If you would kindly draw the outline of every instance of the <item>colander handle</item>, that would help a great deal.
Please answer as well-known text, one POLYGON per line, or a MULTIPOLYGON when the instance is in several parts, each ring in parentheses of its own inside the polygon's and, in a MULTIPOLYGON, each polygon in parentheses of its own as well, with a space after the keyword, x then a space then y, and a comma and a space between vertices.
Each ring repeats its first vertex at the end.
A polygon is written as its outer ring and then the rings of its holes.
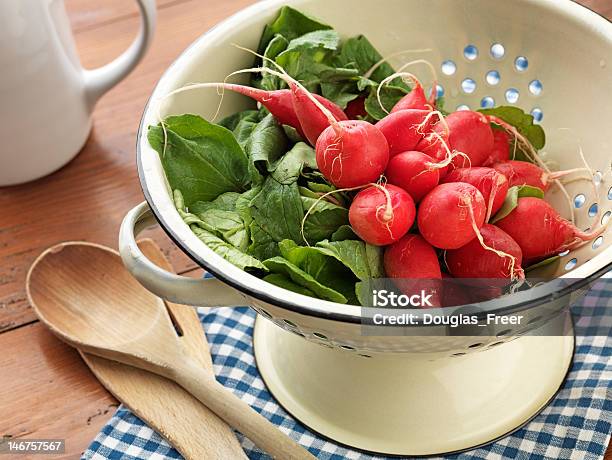
POLYGON ((132 209, 128 212, 122 222, 119 234, 119 251, 124 264, 128 270, 147 290, 164 299, 174 303, 202 307, 240 306, 248 304, 245 296, 229 286, 214 278, 204 279, 196 279, 182 276, 163 270, 148 259, 142 252, 136 242, 136 238, 141 231, 156 224, 155 219, 150 208, 147 203, 143 202, 132 209))

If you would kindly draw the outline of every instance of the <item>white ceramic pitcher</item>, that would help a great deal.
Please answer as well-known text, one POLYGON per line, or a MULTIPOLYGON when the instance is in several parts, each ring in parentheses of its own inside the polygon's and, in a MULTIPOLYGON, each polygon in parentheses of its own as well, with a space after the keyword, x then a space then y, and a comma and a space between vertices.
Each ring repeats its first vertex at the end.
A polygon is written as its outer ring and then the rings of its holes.
POLYGON ((63 0, 1 0, 0 8, 0 186, 22 183, 44 176, 63 166, 77 154, 86 141, 91 129, 91 115, 94 105, 101 96, 124 78, 142 58, 151 40, 156 19, 155 0, 137 0, 142 18, 140 32, 128 50, 109 64, 94 70, 82 69, 78 58, 63 0))

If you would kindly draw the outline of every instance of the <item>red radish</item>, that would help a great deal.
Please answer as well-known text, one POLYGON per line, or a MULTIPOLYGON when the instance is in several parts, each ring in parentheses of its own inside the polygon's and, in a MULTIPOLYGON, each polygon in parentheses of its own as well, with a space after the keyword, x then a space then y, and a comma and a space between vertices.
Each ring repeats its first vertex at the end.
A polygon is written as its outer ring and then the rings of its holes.
POLYGON ((320 103, 330 112, 325 114, 311 97, 313 96, 319 102, 322 97, 308 92, 305 88, 294 83, 289 83, 293 97, 293 107, 301 128, 304 135, 311 145, 315 145, 319 136, 330 124, 329 113, 331 113, 337 122, 349 119, 339 106, 323 98, 327 103, 320 103))
POLYGON ((349 188, 361 186, 377 181, 386 168, 389 158, 389 150, 387 142, 383 134, 373 125, 365 121, 357 120, 349 120, 337 122, 323 131, 316 142, 316 160, 319 169, 328 180, 338 188, 349 188))
POLYGON ((518 244, 504 231, 494 225, 486 224, 479 229, 485 246, 476 238, 460 248, 447 251, 445 259, 448 269, 453 276, 460 278, 498 278, 523 279, 524 275, 521 265, 522 261, 522 251, 518 244))
POLYGON ((392 278, 411 278, 416 279, 420 278, 433 279, 438 279, 442 277, 438 258, 435 250, 426 240, 419 235, 413 234, 407 234, 398 241, 386 248, 384 256, 384 266, 386 274, 392 278))
POLYGON ((471 302, 470 296, 462 281, 453 279, 452 276, 442 272, 442 306, 445 307, 465 305, 471 302))
POLYGON ((430 244, 441 249, 456 249, 466 244, 477 237, 477 231, 484 224, 486 212, 485 200, 477 188, 469 184, 456 182, 439 185, 426 195, 420 203, 417 219, 420 233, 430 244))
POLYGON ((447 174, 441 182, 443 183, 456 182, 463 182, 471 184, 479 190, 483 196, 487 205, 487 210, 486 221, 502 207, 509 188, 508 181, 504 175, 492 168, 482 167, 476 167, 472 168, 463 168, 457 169, 447 174))
MULTIPOLYGON (((219 90, 229 90, 246 96, 262 104, 277 120, 281 124, 289 125, 294 128, 303 136, 305 135, 294 107, 294 98, 292 90, 286 89, 271 91, 267 91, 242 85, 225 83, 198 83, 184 86, 167 94, 165 98, 178 93, 197 88, 216 88, 219 90)), ((317 94, 313 94, 313 96, 327 109, 332 113, 337 120, 346 120, 347 118, 343 111, 336 104, 317 94)), ((323 128, 330 126, 327 122, 323 128)), ((312 130, 310 122, 308 130, 312 130)), ((260 70, 258 69, 247 69, 250 70, 260 70)), ((319 117, 316 119, 320 122, 319 117)), ((316 113, 320 115, 320 111, 316 113)))
POLYGON ((544 200, 534 197, 519 198, 516 208, 501 220, 497 221, 496 225, 507 233, 517 242, 521 249, 525 260, 532 260, 557 254, 564 251, 573 249, 581 245, 584 241, 588 241, 598 236, 604 231, 605 227, 603 226, 596 230, 589 232, 582 232, 571 223, 563 218, 544 200))
MULTIPOLYGON (((448 134, 444 132, 436 133, 428 133, 416 146, 416 150, 420 151, 428 155, 438 161, 443 161, 448 155, 448 151, 450 150, 448 138, 448 134)), ((441 180, 448 173, 449 167, 444 167, 439 170, 441 180)))
POLYGON ((510 186, 515 186, 528 185, 542 189, 543 191, 547 191, 552 180, 551 175, 536 165, 525 161, 512 160, 505 162, 496 164, 492 167, 505 176, 508 180, 510 186))
POLYGON ((483 164, 485 166, 490 166, 500 162, 505 162, 510 160, 510 147, 512 140, 510 136, 506 131, 498 129, 493 129, 493 147, 487 159, 483 164))
POLYGON ((237 71, 233 73, 264 72, 280 77, 290 86, 295 112, 305 135, 315 146, 317 165, 326 178, 335 185, 342 188, 351 188, 365 185, 378 179, 386 167, 389 157, 388 144, 383 134, 372 124, 359 120, 338 120, 334 112, 326 107, 312 94, 298 82, 285 73, 278 72, 267 68, 254 68, 237 71))
POLYGON ((365 109, 365 104, 366 96, 359 96, 359 97, 349 102, 344 112, 349 119, 359 119, 366 116, 367 112, 365 109))
POLYGON ((435 160, 423 153, 418 151, 407 151, 391 157, 385 173, 388 183, 393 184, 407 191, 417 203, 438 184, 440 179, 439 170, 435 166, 435 160))
MULTIPOLYGON (((453 164, 457 167, 473 167, 482 165, 488 157, 493 147, 493 133, 489 121, 483 114, 477 112, 466 110, 451 113, 445 119, 449 132, 448 142, 451 150, 462 152, 469 158, 468 162, 466 158, 455 158, 453 164)), ((441 135, 446 128, 439 123, 434 127, 434 131, 441 135)))
POLYGON ((432 107, 428 101, 421 83, 417 80, 415 80, 413 89, 407 94, 400 99, 392 109, 391 112, 392 113, 402 110, 410 109, 431 110, 432 107))
POLYGON ((355 197, 349 209, 349 221, 356 234, 362 239, 368 243, 379 246, 390 244, 398 240, 407 233, 414 221, 416 212, 414 202, 408 193, 402 189, 393 185, 373 185, 359 192, 355 197))
POLYGON ((384 266, 387 276, 396 280, 395 282, 402 291, 408 295, 417 294, 422 288, 427 293, 433 293, 433 306, 439 306, 439 293, 440 285, 439 280, 442 276, 436 252, 432 246, 419 235, 408 234, 399 240, 386 248, 384 256, 384 266))
POLYGON ((407 151, 414 150, 417 145, 424 135, 429 129, 431 122, 431 117, 427 116, 432 112, 425 110, 409 109, 395 112, 388 115, 374 125, 383 133, 389 144, 389 152, 391 156, 407 151))

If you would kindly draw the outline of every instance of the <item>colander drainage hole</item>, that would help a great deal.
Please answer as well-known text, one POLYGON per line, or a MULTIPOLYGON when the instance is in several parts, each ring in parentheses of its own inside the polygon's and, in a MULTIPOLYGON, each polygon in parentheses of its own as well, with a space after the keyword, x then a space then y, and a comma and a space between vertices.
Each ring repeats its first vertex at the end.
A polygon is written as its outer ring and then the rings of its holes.
POLYGON ((598 205, 597 203, 593 203, 589 208, 588 213, 589 217, 594 217, 597 215, 598 211, 598 205))
POLYGON ((340 348, 341 348, 348 351, 354 351, 355 349, 354 347, 347 345, 341 345, 340 348))
POLYGON ((568 271, 572 270, 577 264, 577 259, 575 258, 573 258, 567 262, 565 266, 565 270, 568 271))
POLYGON ((602 216, 601 223, 602 225, 606 225, 610 219, 612 215, 612 211, 608 211, 602 216))
POLYGON ((538 316, 534 318, 533 318, 530 320, 529 320, 528 324, 533 324, 541 320, 542 318, 542 316, 538 316))
POLYGON ((579 194, 575 196, 574 200, 574 204, 575 208, 580 208, 585 204, 586 200, 586 198, 584 194, 579 194))
POLYGON ((466 78, 462 81, 461 86, 462 90, 467 94, 472 94, 476 89, 477 85, 475 81, 471 78, 466 78))
POLYGON ((599 236, 594 240, 592 244, 592 248, 595 250, 599 248, 603 242, 603 236, 599 236))
POLYGON ((528 59, 524 56, 518 56, 515 60, 515 69, 520 72, 524 72, 528 67, 528 59))
POLYGON ((329 340, 328 337, 323 334, 317 332, 313 332, 313 336, 314 336, 319 339, 324 340, 329 340))
POLYGON ((536 79, 530 82, 528 88, 531 94, 535 96, 539 96, 542 92, 543 91, 543 87, 542 82, 536 79))
POLYGON ((288 326, 292 328, 298 329, 297 328, 299 327, 296 324, 289 320, 285 319, 283 319, 283 322, 288 326))
POLYGON ((468 349, 469 348, 477 348, 483 345, 483 343, 476 343, 469 345, 468 349))
POLYGON ((495 70, 490 70, 485 76, 485 80, 489 85, 493 86, 498 85, 501 79, 500 74, 499 72, 495 70))
MULTIPOLYGON (((505 329, 507 330, 503 330, 496 334, 497 337, 500 337, 505 336, 511 332, 511 329, 505 329)), ((491 346, 493 346, 492 344, 491 346)))
POLYGON ((363 354, 358 354, 358 356, 366 358, 372 358, 372 356, 371 355, 363 354))
POLYGON ((510 88, 506 90, 505 95, 506 100, 508 103, 515 104, 519 99, 520 94, 518 90, 514 88, 510 88))
POLYGON ((471 61, 475 60, 478 56, 478 48, 474 45, 469 44, 471 45, 467 45, 464 49, 464 57, 469 60, 471 61))
POLYGON ((441 69, 443 74, 449 76, 454 75, 456 71, 456 65, 454 61, 450 60, 445 60, 447 61, 442 62, 441 69))
POLYGON ((456 357, 463 356, 467 354, 463 352, 459 352, 461 353, 455 353, 450 356, 456 357))
POLYGON ((612 200, 612 187, 610 187, 610 189, 608 191, 607 198, 610 200, 612 200))
POLYGON ((504 341, 497 341, 499 342, 495 342, 489 345, 489 349, 490 348, 500 345, 504 343, 504 341))
POLYGON ((543 117, 543 110, 538 107, 536 107, 532 109, 531 114, 533 116, 534 120, 536 123, 540 123, 542 121, 543 117))
POLYGON ((499 60, 503 58, 505 54, 505 50, 504 46, 500 43, 495 43, 491 45, 490 51, 491 55, 494 59, 499 60))
POLYGON ((481 107, 484 108, 493 108, 495 104, 495 101, 493 97, 489 96, 485 96, 481 101, 481 107))
MULTIPOLYGON (((438 84, 437 86, 436 84, 436 98, 440 98, 444 96, 445 92, 443 86, 438 84)), ((430 91, 430 95, 432 90, 433 92, 433 87, 430 91)))
POLYGON ((272 315, 265 310, 263 309, 259 309, 259 313, 263 316, 269 319, 272 319, 272 315))
POLYGON ((603 174, 601 171, 597 170, 593 175, 593 180, 596 186, 598 186, 601 182, 603 178, 603 174))
POLYGON ((468 105, 464 104, 461 104, 456 107, 457 112, 458 111, 466 110, 470 110, 470 107, 468 105))
POLYGON ((569 250, 566 250, 558 254, 561 257, 565 256, 569 254, 569 250))

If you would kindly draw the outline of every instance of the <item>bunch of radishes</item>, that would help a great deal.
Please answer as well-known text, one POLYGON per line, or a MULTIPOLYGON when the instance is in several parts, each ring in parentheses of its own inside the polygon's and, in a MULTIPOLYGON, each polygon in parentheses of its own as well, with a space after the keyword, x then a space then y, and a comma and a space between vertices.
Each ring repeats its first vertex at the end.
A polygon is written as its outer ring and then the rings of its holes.
MULTIPOLYGON (((292 126, 315 147, 318 167, 327 180, 341 191, 358 191, 349 209, 349 219, 354 232, 367 243, 386 247, 384 259, 387 276, 395 278, 422 278, 437 279, 443 277, 438 255, 441 249, 450 275, 461 278, 500 278, 515 279, 524 277, 522 265, 562 252, 596 236, 597 232, 585 233, 563 218, 543 199, 532 197, 520 198, 515 209, 494 224, 488 223, 503 204, 510 186, 529 185, 545 191, 556 176, 529 162, 511 160, 511 144, 529 143, 514 128, 498 118, 467 110, 454 112, 445 117, 435 109, 435 102, 427 99, 422 86, 416 79, 412 91, 399 101, 389 114, 375 124, 360 119, 350 120, 339 106, 319 95, 312 94, 285 73, 269 69, 247 69, 272 73, 285 81, 290 89, 267 91, 238 85, 222 84, 216 85, 252 97, 267 108, 280 123, 292 126)), ((351 107, 351 114, 359 115, 361 110, 351 107)))

